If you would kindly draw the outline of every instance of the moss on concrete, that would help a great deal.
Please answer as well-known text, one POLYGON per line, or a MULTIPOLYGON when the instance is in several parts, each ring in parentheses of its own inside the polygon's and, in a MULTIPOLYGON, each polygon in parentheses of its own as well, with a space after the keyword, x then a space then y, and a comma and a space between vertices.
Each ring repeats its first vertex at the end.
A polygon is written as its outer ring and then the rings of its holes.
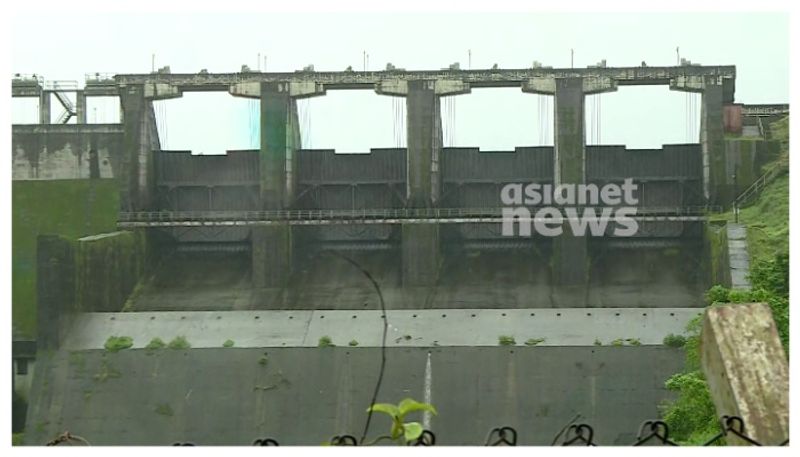
POLYGON ((126 300, 135 287, 144 270, 145 260, 145 237, 143 232, 120 231, 81 238, 78 241, 76 257, 76 300, 78 309, 84 311, 119 311, 123 309, 126 300))
POLYGON ((87 235, 115 230, 119 204, 118 186, 115 180, 109 179, 87 180, 13 181, 12 186, 12 322, 17 330, 28 336, 35 336, 36 318, 36 239, 39 234, 58 234, 72 240, 87 235))
POLYGON ((730 286, 731 281, 730 274, 728 251, 728 245, 726 223, 706 223, 705 238, 710 285, 717 285, 730 286))

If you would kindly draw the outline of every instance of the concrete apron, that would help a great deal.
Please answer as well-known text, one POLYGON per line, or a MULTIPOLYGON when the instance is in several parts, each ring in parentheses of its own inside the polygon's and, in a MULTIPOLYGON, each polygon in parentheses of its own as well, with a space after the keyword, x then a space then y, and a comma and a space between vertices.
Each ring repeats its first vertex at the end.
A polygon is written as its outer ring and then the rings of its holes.
MULTIPOLYGON (((576 308, 538 309, 481 309, 391 310, 387 312, 388 328, 386 345, 390 347, 483 346, 498 346, 501 335, 513 337, 516 345, 533 344, 540 346, 574 346, 611 345, 613 341, 631 339, 623 344, 660 345, 668 334, 683 334, 687 323, 702 312, 697 308, 576 308)), ((229 339, 239 348, 284 347, 314 347, 319 345, 320 338, 327 336, 336 346, 346 346, 352 342, 359 347, 381 347, 383 320, 379 311, 326 310, 306 311, 272 310, 268 311, 231 311, 87 313, 77 315, 70 325, 62 348, 69 350, 102 349, 109 336, 127 336, 133 338, 133 348, 143 348, 155 337, 167 342, 178 336, 184 336, 192 348, 220 348, 229 339)))

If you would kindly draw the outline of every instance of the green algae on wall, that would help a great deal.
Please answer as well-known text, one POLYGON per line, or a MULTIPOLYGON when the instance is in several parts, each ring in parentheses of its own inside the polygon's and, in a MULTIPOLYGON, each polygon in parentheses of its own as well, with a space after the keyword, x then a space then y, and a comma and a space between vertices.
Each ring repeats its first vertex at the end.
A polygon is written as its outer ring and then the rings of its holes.
POLYGON ((120 311, 129 295, 133 290, 144 271, 145 263, 145 232, 120 231, 81 238, 77 241, 76 264, 76 303, 78 311, 104 311, 113 312, 120 311))
POLYGON ((728 244, 726 224, 722 223, 708 222, 705 227, 706 258, 709 266, 710 286, 717 285, 722 285, 726 287, 730 287, 731 282, 728 252, 728 244))
POLYGON ((111 179, 83 180, 12 181, 12 321, 15 329, 21 333, 33 337, 36 332, 36 241, 39 234, 55 234, 74 240, 83 236, 115 230, 119 205, 119 194, 116 180, 111 179))

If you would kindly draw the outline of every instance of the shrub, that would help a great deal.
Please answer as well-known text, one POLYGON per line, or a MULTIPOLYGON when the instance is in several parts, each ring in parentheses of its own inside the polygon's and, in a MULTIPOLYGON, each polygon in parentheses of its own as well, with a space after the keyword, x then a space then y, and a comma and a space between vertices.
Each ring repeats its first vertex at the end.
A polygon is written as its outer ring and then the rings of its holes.
POLYGON ((130 348, 133 346, 133 341, 131 337, 125 336, 112 336, 107 339, 104 346, 107 351, 112 352, 118 352, 118 351, 130 348))
POLYGON ((680 348, 686 345, 686 337, 682 335, 669 334, 664 337, 663 344, 666 346, 674 348, 680 348))
POLYGON ((318 347, 335 347, 335 345, 332 341, 332 340, 329 336, 325 335, 320 338, 318 342, 318 347))
POLYGON ((499 345, 504 346, 512 346, 516 345, 516 342, 514 337, 512 336, 502 335, 500 336, 499 337, 499 345))
POLYGON ((157 350, 162 349, 166 347, 166 343, 158 337, 154 337, 145 347, 145 349, 152 351, 153 350, 157 350))
POLYGON ((727 302, 728 300, 729 290, 721 285, 715 285, 706 292, 705 296, 706 304, 710 305, 714 303, 727 302))
POLYGON ((167 344, 170 349, 188 349, 192 346, 190 344, 184 336, 177 336, 167 344))

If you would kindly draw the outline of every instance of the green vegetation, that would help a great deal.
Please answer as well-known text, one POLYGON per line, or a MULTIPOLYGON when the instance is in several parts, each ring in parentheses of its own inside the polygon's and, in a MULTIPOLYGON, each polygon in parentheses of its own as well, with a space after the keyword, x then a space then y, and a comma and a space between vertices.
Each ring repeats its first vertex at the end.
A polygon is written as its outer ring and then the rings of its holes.
POLYGON ((191 346, 185 337, 186 336, 177 336, 167 344, 169 349, 176 349, 178 350, 189 349, 191 346))
POLYGON ((502 335, 498 337, 499 343, 499 345, 504 346, 512 346, 516 345, 516 342, 514 337, 512 336, 502 335))
POLYGON ((168 403, 164 403, 156 405, 155 410, 156 413, 163 416, 170 416, 170 417, 174 415, 173 409, 171 407, 168 403))
POLYGON ((669 334, 663 339, 663 344, 666 346, 676 348, 681 348, 685 346, 686 342, 686 337, 682 335, 669 334))
POLYGON ((36 239, 39 234, 57 234, 73 240, 88 235, 116 230, 116 220, 119 208, 118 187, 115 180, 108 179, 79 180, 13 181, 12 186, 12 321, 15 328, 28 336, 35 336, 36 310, 36 239))
POLYGON ((225 341, 222 346, 226 348, 229 348, 234 346, 235 344, 233 340, 228 339, 228 340, 225 341))
POLYGON ((753 205, 740 209, 739 222, 746 225, 747 231, 748 251, 751 259, 764 260, 772 258, 780 253, 788 252, 789 240, 789 176, 787 174, 777 178, 765 188, 759 199, 753 205))
POLYGON ((332 340, 329 336, 325 335, 320 338, 318 342, 318 347, 322 348, 325 347, 335 347, 335 345, 332 341, 332 340))
POLYGON ((618 338, 610 342, 610 344, 613 346, 622 346, 624 345, 624 341, 622 338, 618 338))
MULTIPOLYGON (((708 306, 724 303, 764 302, 770 305, 781 341, 788 357, 789 341, 789 238, 789 176, 784 175, 769 183, 759 197, 751 206, 741 209, 739 222, 747 226, 747 238, 750 257, 750 279, 752 291, 732 290, 716 285, 707 291, 705 298, 708 306)), ((702 444, 721 430, 705 377, 701 369, 699 352, 702 315, 688 323, 684 346, 686 362, 684 371, 672 376, 666 383, 666 388, 677 393, 676 399, 663 405, 663 418, 670 428, 671 435, 679 442, 686 444, 702 444)), ((783 144, 780 158, 771 166, 783 166, 784 160, 788 165, 788 118, 772 125, 773 135, 783 144)), ((730 213, 726 218, 732 220, 730 213)))
POLYGON ((594 341, 594 345, 597 346, 602 346, 603 344, 597 337, 594 341))
POLYGON ((545 341, 545 338, 531 338, 527 340, 523 343, 527 346, 535 346, 545 341))
POLYGON ((625 342, 632 346, 640 346, 641 344, 641 342, 639 338, 629 338, 625 339, 625 342))
POLYGON ((111 352, 118 352, 118 351, 131 348, 133 345, 133 338, 126 336, 110 336, 105 343, 104 346, 105 350, 111 352))
POLYGON ((152 339, 151 340, 145 347, 148 351, 153 351, 162 349, 166 347, 167 346, 165 342, 161 339, 157 337, 156 337, 152 339))
POLYGON ((357 340, 353 339, 347 344, 352 347, 358 346, 358 344, 359 344, 357 340))
POLYGON ((266 354, 262 356, 259 359, 258 363, 262 366, 266 366, 268 363, 268 358, 266 354))
MULTIPOLYGON (((418 422, 405 422, 405 416, 410 413, 419 411, 428 412, 436 415, 437 412, 434 406, 428 403, 424 403, 418 402, 410 398, 406 398, 396 405, 392 404, 384 403, 373 404, 367 411, 378 412, 384 413, 390 416, 392 423, 388 438, 399 443, 404 444, 419 438, 423 431, 422 425, 418 422)), ((376 442, 382 437, 379 437, 376 442)))
POLYGON ((24 441, 24 433, 13 433, 12 436, 12 446, 22 446, 24 441))

